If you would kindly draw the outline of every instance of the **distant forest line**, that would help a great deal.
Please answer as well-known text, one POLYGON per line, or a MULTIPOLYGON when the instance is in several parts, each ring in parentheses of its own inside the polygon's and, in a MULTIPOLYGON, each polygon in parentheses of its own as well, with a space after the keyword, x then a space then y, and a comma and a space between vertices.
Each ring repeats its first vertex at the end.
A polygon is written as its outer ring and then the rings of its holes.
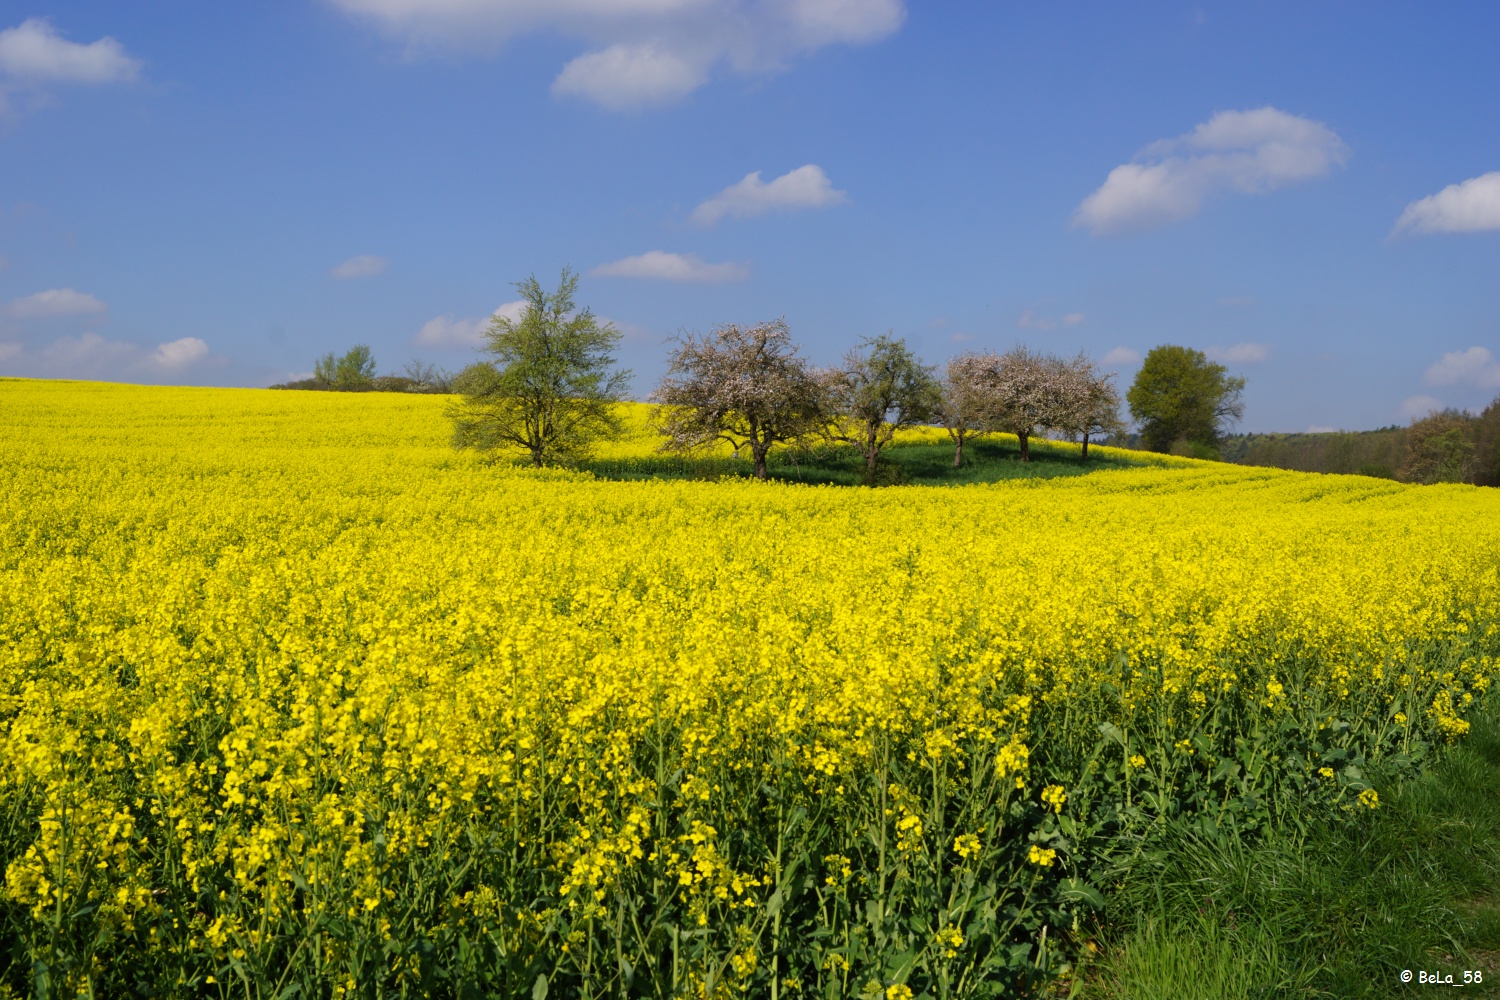
POLYGON ((1465 482, 1483 486, 1500 486, 1500 397, 1477 415, 1452 409, 1432 413, 1405 426, 1393 425, 1373 430, 1306 433, 1258 433, 1225 435, 1218 446, 1224 461, 1308 472, 1366 475, 1418 483, 1465 482))

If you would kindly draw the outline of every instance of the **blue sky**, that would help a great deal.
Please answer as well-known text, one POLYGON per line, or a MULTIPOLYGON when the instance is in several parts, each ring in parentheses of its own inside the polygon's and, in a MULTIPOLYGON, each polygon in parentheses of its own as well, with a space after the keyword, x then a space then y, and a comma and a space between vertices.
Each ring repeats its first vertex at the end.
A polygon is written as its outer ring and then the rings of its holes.
POLYGON ((1140 354, 1160 342, 1198 346, 1248 378, 1244 430, 1362 429, 1404 420, 1438 404, 1478 408, 1500 393, 1500 14, 1495 3, 1123 5, 869 0, 281 0, 260 4, 50 2, 0 8, 0 374, 261 386, 309 371, 316 355, 368 342, 386 371, 416 356, 455 369, 468 362, 484 318, 516 298, 512 283, 533 272, 550 285, 565 264, 582 272, 581 301, 622 329, 621 359, 649 393, 673 333, 784 316, 813 359, 831 363, 858 338, 894 329, 934 364, 959 351, 1013 346, 1094 354, 1128 383, 1140 354))

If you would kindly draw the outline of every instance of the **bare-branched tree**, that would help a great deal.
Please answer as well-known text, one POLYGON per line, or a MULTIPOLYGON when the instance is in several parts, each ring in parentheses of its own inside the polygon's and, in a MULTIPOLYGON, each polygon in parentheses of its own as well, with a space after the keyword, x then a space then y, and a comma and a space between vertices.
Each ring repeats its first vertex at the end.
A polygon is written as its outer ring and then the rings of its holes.
POLYGON ((966 353, 950 358, 946 364, 941 382, 941 396, 935 415, 939 418, 955 444, 953 468, 961 467, 965 443, 992 429, 997 414, 994 372, 1000 357, 993 353, 966 353))
POLYGON ((898 429, 926 421, 937 408, 941 393, 930 367, 923 365, 902 339, 884 335, 862 340, 857 348, 846 354, 842 366, 830 374, 828 382, 835 416, 826 433, 829 439, 859 446, 865 459, 867 478, 873 483, 880 451, 891 441, 898 429))
POLYGON ((620 335, 610 324, 600 325, 589 309, 576 310, 574 299, 578 278, 570 269, 564 269, 558 289, 549 295, 532 276, 516 285, 527 304, 519 320, 497 315, 486 330, 484 351, 496 359, 469 366, 454 382, 465 398, 452 409, 456 445, 486 449, 515 446, 528 451, 532 464, 539 467, 549 460, 581 457, 593 440, 618 434, 619 424, 615 410, 628 384, 630 372, 615 370, 613 352, 620 335))
POLYGON ((818 373, 798 352, 785 322, 780 319, 746 328, 731 324, 720 326, 704 338, 689 334, 677 341, 667 372, 651 398, 661 406, 655 414, 656 427, 666 438, 663 451, 690 451, 724 440, 738 453, 748 449, 758 479, 767 479, 767 456, 775 445, 795 441, 819 429, 826 421, 824 385, 818 373))
POLYGON ((451 392, 454 378, 452 373, 433 364, 423 362, 419 359, 414 359, 405 365, 397 379, 402 379, 409 383, 406 391, 447 394, 451 392))
POLYGON ((1076 357, 1061 363, 1059 373, 1063 388, 1059 399, 1060 411, 1054 419, 1053 429, 1061 430, 1072 439, 1081 440, 1081 460, 1087 461, 1090 438, 1116 433, 1124 428, 1120 415, 1121 398, 1113 383, 1114 373, 1101 372, 1093 360, 1081 352, 1076 357))

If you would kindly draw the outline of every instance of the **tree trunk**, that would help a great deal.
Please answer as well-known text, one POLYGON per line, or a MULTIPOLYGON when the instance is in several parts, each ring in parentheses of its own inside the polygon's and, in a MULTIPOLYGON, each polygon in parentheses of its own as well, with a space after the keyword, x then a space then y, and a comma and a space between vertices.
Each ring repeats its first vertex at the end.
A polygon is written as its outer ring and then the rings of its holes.
POLYGON ((1089 434, 1086 431, 1082 437, 1081 460, 1085 462, 1088 460, 1089 434))
POLYGON ((1019 432, 1018 437, 1020 448, 1021 461, 1026 462, 1030 462, 1029 449, 1029 432, 1019 432))
POLYGON ((955 455, 952 464, 954 468, 960 468, 962 461, 962 455, 964 442, 962 436, 956 439, 955 455))
POLYGON ((767 457, 768 446, 757 446, 752 443, 752 455, 754 463, 755 473, 755 477, 760 480, 766 480, 768 477, 766 455, 767 457))
POLYGON ((537 468, 541 468, 543 464, 543 453, 541 448, 533 447, 531 450, 532 465, 537 468))

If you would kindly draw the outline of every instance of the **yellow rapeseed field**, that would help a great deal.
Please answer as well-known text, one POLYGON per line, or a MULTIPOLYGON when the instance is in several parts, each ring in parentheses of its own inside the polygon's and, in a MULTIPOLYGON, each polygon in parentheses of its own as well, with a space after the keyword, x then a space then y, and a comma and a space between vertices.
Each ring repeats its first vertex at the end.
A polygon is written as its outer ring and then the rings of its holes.
POLYGON ((1436 746, 1465 732, 1465 709, 1488 688, 1500 653, 1500 492, 1185 462, 987 486, 869 489, 716 481, 611 482, 560 470, 532 471, 453 451, 440 398, 0 380, 0 699, 0 843, 5 869, 0 971, 9 990, 50 995, 339 996, 1009 996, 1054 973, 1087 928, 1113 863, 1170 823, 1194 824, 1207 838, 1251 836, 1264 825, 1379 807, 1367 770, 1417 768, 1436 746))

